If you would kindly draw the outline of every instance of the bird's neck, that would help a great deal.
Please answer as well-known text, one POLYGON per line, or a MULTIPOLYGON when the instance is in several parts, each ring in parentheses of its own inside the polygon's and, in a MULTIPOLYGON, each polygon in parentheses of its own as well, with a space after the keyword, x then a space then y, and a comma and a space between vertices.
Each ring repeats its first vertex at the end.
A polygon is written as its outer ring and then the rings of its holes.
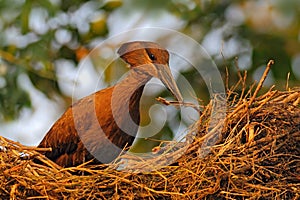
POLYGON ((133 69, 129 71, 127 76, 116 85, 114 90, 121 96, 123 96, 122 100, 131 100, 138 99, 139 101, 141 94, 142 96, 143 89, 145 85, 152 77, 148 75, 139 73, 133 69))
POLYGON ((122 86, 123 85, 127 86, 132 85, 138 86, 145 85, 152 77, 146 74, 140 72, 134 69, 131 69, 128 73, 128 75, 118 84, 122 86))
POLYGON ((115 85, 112 95, 111 101, 111 105, 113 116, 115 121, 122 130, 127 133, 135 135, 140 122, 140 114, 139 109, 140 101, 143 91, 145 84, 152 78, 145 74, 140 74, 134 70, 130 70, 128 74, 122 81, 115 85))

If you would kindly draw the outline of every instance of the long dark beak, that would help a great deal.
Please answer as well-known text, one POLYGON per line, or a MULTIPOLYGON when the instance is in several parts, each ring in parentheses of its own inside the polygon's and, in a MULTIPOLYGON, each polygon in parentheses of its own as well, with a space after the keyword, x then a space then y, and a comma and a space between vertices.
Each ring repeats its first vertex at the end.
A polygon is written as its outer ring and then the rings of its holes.
POLYGON ((173 77, 169 67, 168 65, 159 65, 161 66, 157 66, 158 72, 158 77, 167 88, 177 100, 177 101, 182 102, 183 102, 183 99, 181 94, 173 77))

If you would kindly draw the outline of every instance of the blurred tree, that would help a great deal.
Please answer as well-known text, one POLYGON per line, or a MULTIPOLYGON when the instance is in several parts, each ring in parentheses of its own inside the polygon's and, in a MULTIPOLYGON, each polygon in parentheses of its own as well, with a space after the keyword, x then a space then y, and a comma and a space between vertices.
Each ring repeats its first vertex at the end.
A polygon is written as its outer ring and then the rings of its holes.
POLYGON ((235 59, 238 58, 238 64, 241 69, 247 69, 250 75, 254 73, 260 66, 265 65, 269 59, 275 59, 275 64, 272 69, 272 74, 278 88, 282 88, 282 83, 286 81, 288 73, 290 73, 290 85, 297 85, 297 81, 300 77, 295 77, 295 73, 299 74, 300 66, 292 66, 292 62, 300 53, 300 41, 299 37, 300 29, 300 25, 299 21, 300 15, 300 1, 294 0, 283 1, 277 0, 271 2, 259 0, 253 1, 238 0, 234 1, 195 1, 191 0, 181 1, 173 0, 169 6, 169 10, 183 19, 188 22, 183 31, 207 47, 207 41, 211 42, 211 46, 217 46, 216 51, 208 51, 220 68, 229 66, 229 70, 235 71, 235 59), (219 42, 219 44, 207 39, 219 29, 220 37, 219 41, 217 36, 213 38, 219 42))
POLYGON ((58 86, 56 68, 54 64, 55 60, 63 58, 76 63, 86 54, 85 48, 90 42, 98 37, 105 37, 108 31, 107 27, 106 16, 112 11, 122 5, 121 1, 87 1, 81 0, 63 1, 48 1, 50 0, 37 1, 31 0, 19 1, 0 1, 0 26, 2 30, 0 34, 0 83, 0 112, 1 116, 0 119, 8 120, 16 118, 20 110, 24 106, 30 106, 30 99, 24 90, 18 85, 17 80, 20 74, 25 73, 29 76, 34 86, 45 94, 50 98, 56 95, 59 95, 67 99, 68 97, 63 94, 58 86))

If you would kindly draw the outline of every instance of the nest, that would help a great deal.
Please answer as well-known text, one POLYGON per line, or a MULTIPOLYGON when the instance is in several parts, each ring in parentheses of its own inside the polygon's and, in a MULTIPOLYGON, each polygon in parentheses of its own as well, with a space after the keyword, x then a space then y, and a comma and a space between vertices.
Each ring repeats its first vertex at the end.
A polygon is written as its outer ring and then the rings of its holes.
MULTIPOLYGON (((212 103, 205 106, 199 120, 194 124, 192 132, 189 136, 193 140, 184 151, 179 153, 175 151, 162 155, 162 158, 156 158, 155 162, 159 162, 172 155, 180 155, 174 164, 150 171, 139 173, 115 170, 119 163, 96 166, 85 164, 76 167, 62 168, 49 160, 39 153, 42 149, 27 147, 4 138, 0 136, 0 199, 122 199, 300 199, 300 89, 295 88, 284 91, 270 90, 259 96, 257 94, 261 87, 264 77, 256 87, 252 86, 247 91, 243 85, 245 77, 241 77, 240 83, 228 89, 227 98, 228 111, 224 121, 216 125, 221 131, 206 156, 202 156, 203 145, 211 135, 215 129, 209 129, 209 121, 211 121, 211 115, 212 103), (239 94, 234 92, 240 84, 242 89, 239 94), (39 160, 41 164, 37 164, 33 159, 39 160)), ((143 168, 153 161, 135 162, 134 168, 143 168)))

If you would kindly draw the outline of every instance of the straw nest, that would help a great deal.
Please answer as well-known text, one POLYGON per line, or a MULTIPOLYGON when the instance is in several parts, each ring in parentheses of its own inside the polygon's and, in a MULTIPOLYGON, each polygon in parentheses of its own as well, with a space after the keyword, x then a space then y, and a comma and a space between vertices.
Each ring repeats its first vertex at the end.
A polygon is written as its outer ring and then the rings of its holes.
POLYGON ((122 199, 300 199, 300 89, 290 89, 286 91, 278 91, 271 89, 258 97, 258 92, 267 73, 266 73, 258 85, 252 85, 247 91, 244 86, 244 75, 238 85, 227 89, 227 116, 214 126, 219 129, 209 129, 211 118, 212 103, 205 106, 199 120, 194 125, 188 139, 180 144, 191 142, 186 149, 167 153, 152 161, 137 162, 132 165, 136 168, 152 167, 151 163, 160 163, 169 156, 180 155, 174 164, 150 171, 138 173, 116 170, 118 163, 108 165, 96 166, 83 165, 71 168, 61 168, 40 154, 41 149, 28 147, 1 137, 0 142, 0 199, 122 199), (221 130, 214 142, 205 156, 201 156, 203 152, 203 145, 215 130, 221 130), (42 164, 33 163, 33 158, 40 160, 42 164), (241 91, 238 95, 234 92, 239 86, 241 91))

